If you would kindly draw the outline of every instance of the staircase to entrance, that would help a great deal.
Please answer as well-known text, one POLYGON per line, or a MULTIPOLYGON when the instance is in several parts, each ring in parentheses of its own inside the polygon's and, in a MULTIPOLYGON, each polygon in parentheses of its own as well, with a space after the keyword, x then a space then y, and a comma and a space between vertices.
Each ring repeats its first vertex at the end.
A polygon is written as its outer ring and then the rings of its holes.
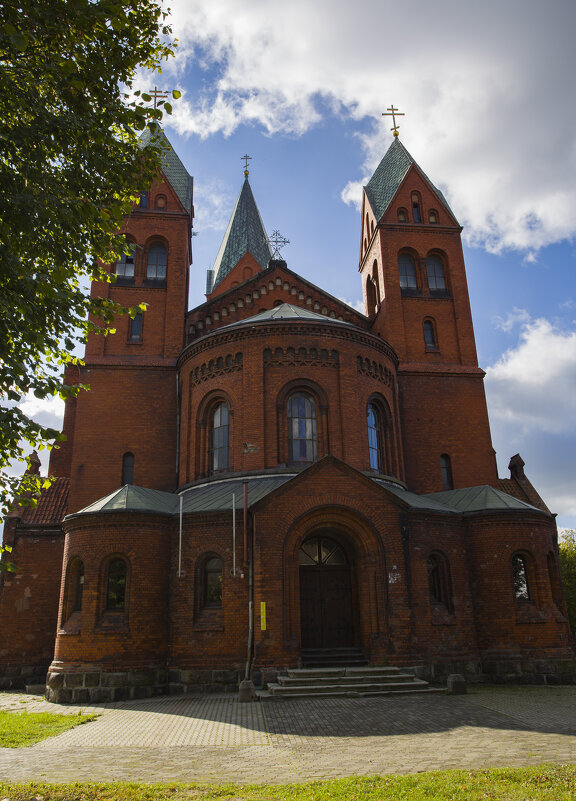
POLYGON ((431 687, 428 682, 418 678, 411 672, 395 667, 371 667, 363 666, 338 666, 310 667, 288 670, 285 675, 278 675, 276 682, 268 684, 268 690, 260 694, 260 698, 319 697, 362 697, 418 693, 445 692, 444 689, 431 687))

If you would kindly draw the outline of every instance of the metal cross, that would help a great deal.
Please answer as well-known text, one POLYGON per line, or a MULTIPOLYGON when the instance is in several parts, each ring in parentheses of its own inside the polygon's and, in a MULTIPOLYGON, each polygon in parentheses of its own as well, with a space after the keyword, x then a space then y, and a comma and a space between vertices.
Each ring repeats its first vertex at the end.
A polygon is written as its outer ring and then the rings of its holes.
POLYGON ((249 173, 248 168, 248 162, 253 158, 247 154, 242 157, 241 156, 241 160, 244 160, 245 164, 244 167, 245 165, 244 173, 247 177, 249 173))
POLYGON ((274 230, 271 237, 266 240, 267 244, 272 247, 273 255, 273 259, 280 259, 280 249, 286 245, 290 243, 290 241, 282 236, 278 230, 274 230))
POLYGON ((150 90, 149 93, 154 99, 154 109, 158 108, 157 107, 158 99, 165 100, 169 95, 168 91, 160 91, 156 85, 153 90, 150 90))
POLYGON ((397 111, 399 110, 392 105, 387 108, 387 112, 382 114, 382 116, 392 116, 393 120, 393 127, 389 130, 392 130, 395 137, 398 137, 398 130, 399 126, 396 123, 396 116, 405 116, 405 114, 397 111))

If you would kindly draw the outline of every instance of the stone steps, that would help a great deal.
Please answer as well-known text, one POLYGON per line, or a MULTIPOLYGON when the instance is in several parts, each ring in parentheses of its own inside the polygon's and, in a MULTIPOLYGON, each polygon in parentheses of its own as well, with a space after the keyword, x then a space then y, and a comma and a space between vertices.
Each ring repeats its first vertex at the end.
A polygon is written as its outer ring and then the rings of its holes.
POLYGON ((279 675, 276 682, 269 684, 267 692, 260 694, 261 698, 318 697, 336 696, 345 697, 362 697, 395 694, 408 694, 434 691, 426 681, 416 678, 413 674, 394 667, 341 667, 320 669, 308 668, 287 671, 287 675, 279 675))

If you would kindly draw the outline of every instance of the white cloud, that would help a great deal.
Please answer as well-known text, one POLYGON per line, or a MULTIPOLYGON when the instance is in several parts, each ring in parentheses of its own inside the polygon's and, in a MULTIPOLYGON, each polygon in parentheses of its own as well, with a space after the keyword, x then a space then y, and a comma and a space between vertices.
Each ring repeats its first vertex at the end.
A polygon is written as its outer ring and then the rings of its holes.
POLYGON ((496 328, 509 333, 517 324, 530 322, 531 318, 527 310, 514 307, 513 310, 504 317, 497 316, 494 321, 496 328))
POLYGON ((545 318, 523 322, 519 340, 516 346, 506 351, 494 366, 487 368, 486 388, 492 418, 508 423, 522 433, 531 432, 535 429, 555 434, 566 433, 576 435, 576 330, 561 330, 545 318))
MULTIPOLYGON (((366 175, 348 177, 354 183, 368 175, 384 152, 388 122, 380 124, 380 114, 392 101, 407 114, 401 121, 402 140, 434 181, 441 177, 449 198, 466 228, 468 241, 496 251, 519 247, 533 256, 544 245, 572 236, 576 230, 576 105, 570 102, 576 55, 572 40, 576 19, 574 0, 515 0, 465 4, 451 0, 437 4, 416 0, 409 7, 389 0, 366 0, 353 4, 339 0, 293 0, 289 3, 267 0, 239 3, 235 0, 172 0, 173 29, 180 42, 176 58, 164 69, 170 79, 182 77, 194 66, 194 88, 176 107, 172 123, 180 132, 208 136, 220 131, 227 136, 241 124, 259 124, 268 132, 302 134, 328 111, 351 119, 374 118, 374 133, 366 138, 366 175)), ((349 201, 354 194, 353 186, 344 191, 349 201)))

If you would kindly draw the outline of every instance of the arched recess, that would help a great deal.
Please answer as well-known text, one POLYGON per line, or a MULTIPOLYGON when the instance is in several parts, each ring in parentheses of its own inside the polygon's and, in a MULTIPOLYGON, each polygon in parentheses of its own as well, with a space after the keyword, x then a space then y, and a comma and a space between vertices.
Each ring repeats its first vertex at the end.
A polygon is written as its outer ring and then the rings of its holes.
POLYGON ((370 396, 368 400, 366 409, 368 454, 368 464, 370 469, 383 474, 397 476, 399 475, 398 466, 398 451, 395 434, 395 429, 389 404, 383 396, 377 393, 370 396))
POLYGON ((293 524, 287 533, 284 544, 284 634, 286 645, 296 649, 301 647, 302 618, 300 572, 300 551, 303 544, 315 537, 325 537, 337 543, 345 552, 350 568, 351 594, 354 623, 354 643, 368 652, 373 643, 387 642, 388 585, 385 553, 381 538, 373 527, 359 510, 336 506, 318 508, 304 515, 293 524))
MULTIPOLYGON (((295 463, 290 452, 289 419, 289 412, 288 405, 291 397, 301 394, 310 396, 314 400, 316 415, 316 440, 317 444, 315 458, 309 461, 319 460, 329 453, 328 399, 324 390, 315 382, 305 379, 296 379, 289 382, 282 388, 277 397, 277 443, 278 463, 282 465, 295 463)), ((300 460, 302 464, 307 464, 307 460, 300 460)))
POLYGON ((233 424, 234 410, 231 397, 224 391, 217 389, 207 393, 201 401, 198 407, 195 426, 196 454, 196 477, 198 478, 210 475, 220 470, 233 471, 233 443, 234 433, 233 424), (224 461, 220 459, 221 464, 226 463, 224 467, 215 467, 214 458, 214 418, 223 404, 226 408, 228 425, 227 436, 227 457, 224 461))
POLYGON ((62 612, 60 625, 68 631, 72 629, 80 631, 80 615, 82 608, 84 581, 84 563, 79 557, 75 556, 70 559, 66 568, 62 612))

